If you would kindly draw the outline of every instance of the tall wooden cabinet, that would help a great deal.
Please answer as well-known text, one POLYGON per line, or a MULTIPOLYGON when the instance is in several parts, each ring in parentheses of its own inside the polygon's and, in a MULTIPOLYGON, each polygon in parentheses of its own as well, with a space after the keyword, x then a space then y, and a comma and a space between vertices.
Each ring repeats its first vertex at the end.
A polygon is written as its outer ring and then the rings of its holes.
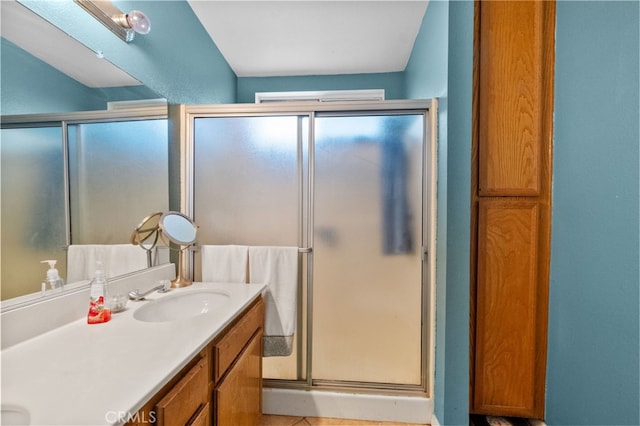
POLYGON ((544 418, 544 411, 551 212, 551 181, 555 3, 551 1, 487 1, 476 1, 475 19, 473 176, 472 221, 472 276, 470 409, 472 413, 544 418))

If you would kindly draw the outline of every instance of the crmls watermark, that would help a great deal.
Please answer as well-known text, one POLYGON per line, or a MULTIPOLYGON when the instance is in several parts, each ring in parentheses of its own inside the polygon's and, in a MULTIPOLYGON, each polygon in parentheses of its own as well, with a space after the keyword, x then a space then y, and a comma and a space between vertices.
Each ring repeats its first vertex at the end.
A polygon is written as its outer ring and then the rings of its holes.
POLYGON ((156 415, 155 411, 145 412, 140 412, 132 413, 124 411, 109 411, 105 413, 105 419, 109 424, 118 423, 122 423, 131 422, 141 424, 152 424, 156 422, 156 415))

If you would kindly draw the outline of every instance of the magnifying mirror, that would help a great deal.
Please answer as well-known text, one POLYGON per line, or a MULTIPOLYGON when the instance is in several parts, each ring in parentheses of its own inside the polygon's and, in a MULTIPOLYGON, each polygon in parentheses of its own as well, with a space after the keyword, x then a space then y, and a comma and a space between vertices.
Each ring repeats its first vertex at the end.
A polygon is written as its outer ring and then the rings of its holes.
POLYGON ((190 245, 196 241, 197 226, 186 216, 178 212, 167 212, 161 217, 160 226, 162 233, 170 239, 170 241, 180 245, 190 245))
POLYGON ((134 245, 138 245, 142 248, 147 251, 147 257, 148 267, 153 266, 152 262, 151 253, 157 242, 159 234, 159 224, 162 213, 160 212, 156 212, 145 217, 142 221, 133 231, 130 238, 130 243, 134 245))
POLYGON ((184 277, 183 266, 183 257, 185 249, 196 241, 197 233, 197 227, 190 218, 179 212, 170 211, 162 215, 159 222, 159 228, 163 237, 165 236, 172 242, 180 246, 180 251, 178 261, 178 277, 173 281, 171 286, 174 288, 190 286, 192 282, 184 277))

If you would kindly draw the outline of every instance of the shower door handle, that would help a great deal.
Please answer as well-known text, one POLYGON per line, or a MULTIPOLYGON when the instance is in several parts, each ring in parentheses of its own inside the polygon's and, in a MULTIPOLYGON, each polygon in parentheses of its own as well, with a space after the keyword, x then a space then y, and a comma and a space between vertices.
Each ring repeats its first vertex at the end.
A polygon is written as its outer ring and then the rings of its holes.
POLYGON ((298 248, 298 252, 301 253, 310 253, 312 252, 312 248, 311 247, 308 247, 304 248, 298 248))

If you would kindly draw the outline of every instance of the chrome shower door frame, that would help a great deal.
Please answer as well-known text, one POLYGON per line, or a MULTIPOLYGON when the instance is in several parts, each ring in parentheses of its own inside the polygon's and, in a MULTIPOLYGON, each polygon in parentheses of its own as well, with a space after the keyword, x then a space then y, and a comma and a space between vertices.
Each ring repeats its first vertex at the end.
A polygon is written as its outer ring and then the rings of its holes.
MULTIPOLYGON (((306 256, 305 292, 306 313, 299 309, 298 325, 306 334, 303 339, 298 339, 298 380, 264 379, 265 385, 279 388, 346 390, 370 393, 393 393, 411 395, 433 395, 433 380, 435 349, 435 280, 437 172, 437 99, 363 102, 288 102, 253 104, 209 105, 185 106, 180 111, 180 120, 183 125, 181 136, 180 205, 186 215, 194 216, 194 131, 196 119, 210 117, 287 116, 298 116, 298 143, 302 145, 302 118, 308 118, 308 129, 306 175, 300 164, 303 160, 302 149, 298 153, 299 209, 301 216, 298 225, 298 244, 301 260, 306 256), (421 380, 419 385, 403 385, 379 383, 324 380, 313 380, 313 272, 314 224, 314 136, 315 120, 317 116, 370 114, 423 114, 422 197, 422 240, 421 249, 422 253, 421 348, 421 380)), ((188 263, 189 273, 193 274, 193 255, 188 263)))

